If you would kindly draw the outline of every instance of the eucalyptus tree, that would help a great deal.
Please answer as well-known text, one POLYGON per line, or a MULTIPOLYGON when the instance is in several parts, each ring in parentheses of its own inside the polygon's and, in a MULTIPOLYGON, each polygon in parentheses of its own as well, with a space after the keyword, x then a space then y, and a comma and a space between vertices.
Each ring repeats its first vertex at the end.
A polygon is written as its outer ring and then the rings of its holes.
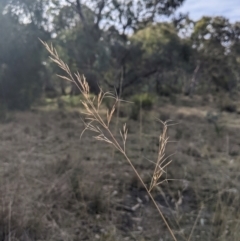
POLYGON ((116 0, 90 0, 86 1, 74 0, 65 0, 65 5, 57 1, 53 1, 54 6, 54 10, 59 9, 54 18, 55 29, 57 32, 59 44, 65 53, 66 57, 70 56, 70 61, 72 66, 78 69, 89 77, 90 85, 96 86, 96 82, 100 82, 111 88, 116 88, 118 92, 127 88, 133 84, 135 84, 137 79, 147 78, 156 72, 151 71, 147 73, 143 72, 136 75, 136 63, 135 59, 139 58, 141 51, 137 46, 132 44, 130 36, 152 24, 161 21, 161 16, 170 16, 182 4, 184 0, 159 0, 155 1, 149 0, 145 1, 141 0, 128 1, 116 0))
POLYGON ((235 51, 239 45, 239 37, 240 37, 238 29, 239 23, 231 24, 227 18, 221 17, 203 17, 195 23, 194 29, 191 37, 192 41, 192 45, 198 53, 198 58, 201 63, 201 68, 200 75, 201 79, 205 79, 204 82, 206 87, 210 89, 211 92, 214 89, 218 91, 222 89, 225 90, 230 91, 236 86, 239 81, 239 73, 237 73, 238 66, 237 59, 237 51, 235 51))

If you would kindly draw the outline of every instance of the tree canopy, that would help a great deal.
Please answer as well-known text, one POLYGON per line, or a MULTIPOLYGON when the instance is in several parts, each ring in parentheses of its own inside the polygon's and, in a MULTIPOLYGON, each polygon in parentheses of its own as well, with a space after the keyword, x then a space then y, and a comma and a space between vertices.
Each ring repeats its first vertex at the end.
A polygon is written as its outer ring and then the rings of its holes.
POLYGON ((0 44, 0 101, 10 108, 28 108, 41 93, 50 89, 59 94, 78 94, 77 90, 70 84, 55 80, 56 69, 46 58, 45 52, 38 38, 53 42, 63 60, 67 62, 73 71, 79 71, 87 77, 92 92, 97 93, 100 85, 107 88, 116 89, 118 94, 129 94, 139 91, 152 91, 164 96, 173 93, 183 93, 187 94, 207 92, 226 91, 232 91, 238 89, 240 78, 239 68, 240 58, 240 22, 232 23, 227 19, 221 16, 214 17, 204 16, 197 21, 193 21, 186 14, 173 15, 178 8, 183 4, 184 0, 136 0, 132 1, 112 0, 67 0, 63 1, 49 0, 2 0, 0 4, 0 31, 1 35, 0 44), (168 17, 168 21, 161 21, 162 16, 168 17))

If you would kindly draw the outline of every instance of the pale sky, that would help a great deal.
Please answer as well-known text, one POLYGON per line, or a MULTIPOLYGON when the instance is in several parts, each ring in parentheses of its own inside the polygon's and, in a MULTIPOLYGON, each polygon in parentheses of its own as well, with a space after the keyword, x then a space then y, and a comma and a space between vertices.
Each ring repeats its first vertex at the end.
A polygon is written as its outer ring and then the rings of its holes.
POLYGON ((179 13, 180 12, 184 13, 189 12, 189 17, 194 20, 198 20, 199 19, 203 16, 223 16, 227 18, 232 22, 240 21, 240 0, 185 0, 185 2, 182 6, 177 12, 179 13))

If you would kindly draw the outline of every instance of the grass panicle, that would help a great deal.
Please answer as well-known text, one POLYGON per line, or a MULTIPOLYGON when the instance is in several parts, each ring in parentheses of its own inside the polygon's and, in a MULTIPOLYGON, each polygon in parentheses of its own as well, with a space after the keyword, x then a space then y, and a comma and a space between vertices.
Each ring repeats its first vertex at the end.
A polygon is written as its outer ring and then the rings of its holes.
POLYGON ((142 185, 145 189, 156 208, 159 214, 166 225, 172 237, 175 241, 177 240, 173 232, 154 198, 151 193, 151 190, 155 187, 160 184, 159 180, 164 172, 164 168, 169 165, 171 161, 166 163, 167 158, 165 158, 165 149, 168 141, 167 130, 168 126, 167 122, 162 122, 164 128, 162 133, 159 138, 159 148, 157 161, 155 165, 155 169, 153 173, 152 179, 149 189, 144 182, 139 173, 134 166, 132 161, 129 158, 126 151, 126 145, 128 129, 125 123, 120 133, 122 139, 122 143, 118 142, 110 128, 110 124, 115 110, 117 105, 121 101, 116 94, 115 96, 108 92, 105 93, 101 88, 97 98, 91 97, 90 93, 90 89, 85 77, 80 75, 79 73, 73 74, 72 73, 69 68, 68 65, 61 60, 55 48, 51 44, 50 46, 45 42, 41 41, 47 50, 50 54, 50 59, 59 66, 62 70, 64 70, 67 76, 57 75, 63 79, 69 81, 75 84, 85 99, 81 101, 85 109, 84 114, 86 118, 84 122, 85 128, 81 135, 87 130, 91 131, 96 134, 94 134, 94 138, 99 141, 102 141, 114 146, 125 158, 128 162, 138 178, 142 185), (104 98, 109 97, 116 99, 111 108, 107 112, 106 117, 106 121, 100 114, 99 109, 101 105, 104 98))

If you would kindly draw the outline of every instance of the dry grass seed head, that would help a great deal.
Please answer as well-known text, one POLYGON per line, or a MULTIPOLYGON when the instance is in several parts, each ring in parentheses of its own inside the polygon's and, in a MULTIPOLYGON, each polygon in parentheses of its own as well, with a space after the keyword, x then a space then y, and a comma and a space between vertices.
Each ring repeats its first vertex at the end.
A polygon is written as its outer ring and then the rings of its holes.
POLYGON ((159 137, 159 145, 157 162, 155 162, 155 168, 153 173, 152 178, 150 185, 149 191, 150 191, 162 182, 159 181, 163 174, 166 173, 164 169, 171 163, 171 160, 166 163, 164 163, 168 160, 169 156, 165 158, 165 152, 166 146, 168 142, 169 138, 167 135, 168 123, 168 121, 164 122, 163 123, 160 119, 159 121, 163 124, 163 129, 162 133, 159 137))
POLYGON ((109 128, 109 125, 116 107, 120 100, 117 95, 113 98, 116 100, 110 111, 107 112, 107 123, 103 120, 99 113, 99 109, 102 102, 106 94, 101 90, 98 96, 97 101, 97 106, 94 105, 94 99, 95 98, 91 99, 89 86, 85 78, 86 77, 81 77, 79 73, 75 74, 75 79, 73 76, 67 64, 64 63, 59 57, 56 50, 52 45, 50 47, 46 42, 41 41, 51 55, 50 59, 54 62, 63 70, 68 74, 68 77, 62 76, 58 76, 61 78, 68 81, 75 83, 85 99, 82 103, 85 108, 87 118, 89 122, 85 124, 85 130, 89 130, 100 134, 94 137, 95 139, 100 141, 104 141, 114 146, 118 150, 122 153, 143 185, 154 204, 160 215, 167 227, 172 236, 175 241, 177 240, 157 204, 150 192, 152 188, 158 185, 158 181, 161 176, 163 172, 163 168, 161 165, 165 162, 164 155, 166 145, 168 141, 167 132, 167 122, 162 122, 164 126, 162 135, 160 135, 159 142, 159 150, 157 162, 155 168, 152 179, 150 189, 148 189, 138 172, 133 165, 131 161, 128 157, 125 149, 127 136, 127 132, 126 123, 123 127, 123 131, 120 132, 123 142, 123 149, 118 142, 109 128), (105 136, 103 129, 110 135, 110 139, 105 136), (95 124, 97 122, 99 126, 95 124))

